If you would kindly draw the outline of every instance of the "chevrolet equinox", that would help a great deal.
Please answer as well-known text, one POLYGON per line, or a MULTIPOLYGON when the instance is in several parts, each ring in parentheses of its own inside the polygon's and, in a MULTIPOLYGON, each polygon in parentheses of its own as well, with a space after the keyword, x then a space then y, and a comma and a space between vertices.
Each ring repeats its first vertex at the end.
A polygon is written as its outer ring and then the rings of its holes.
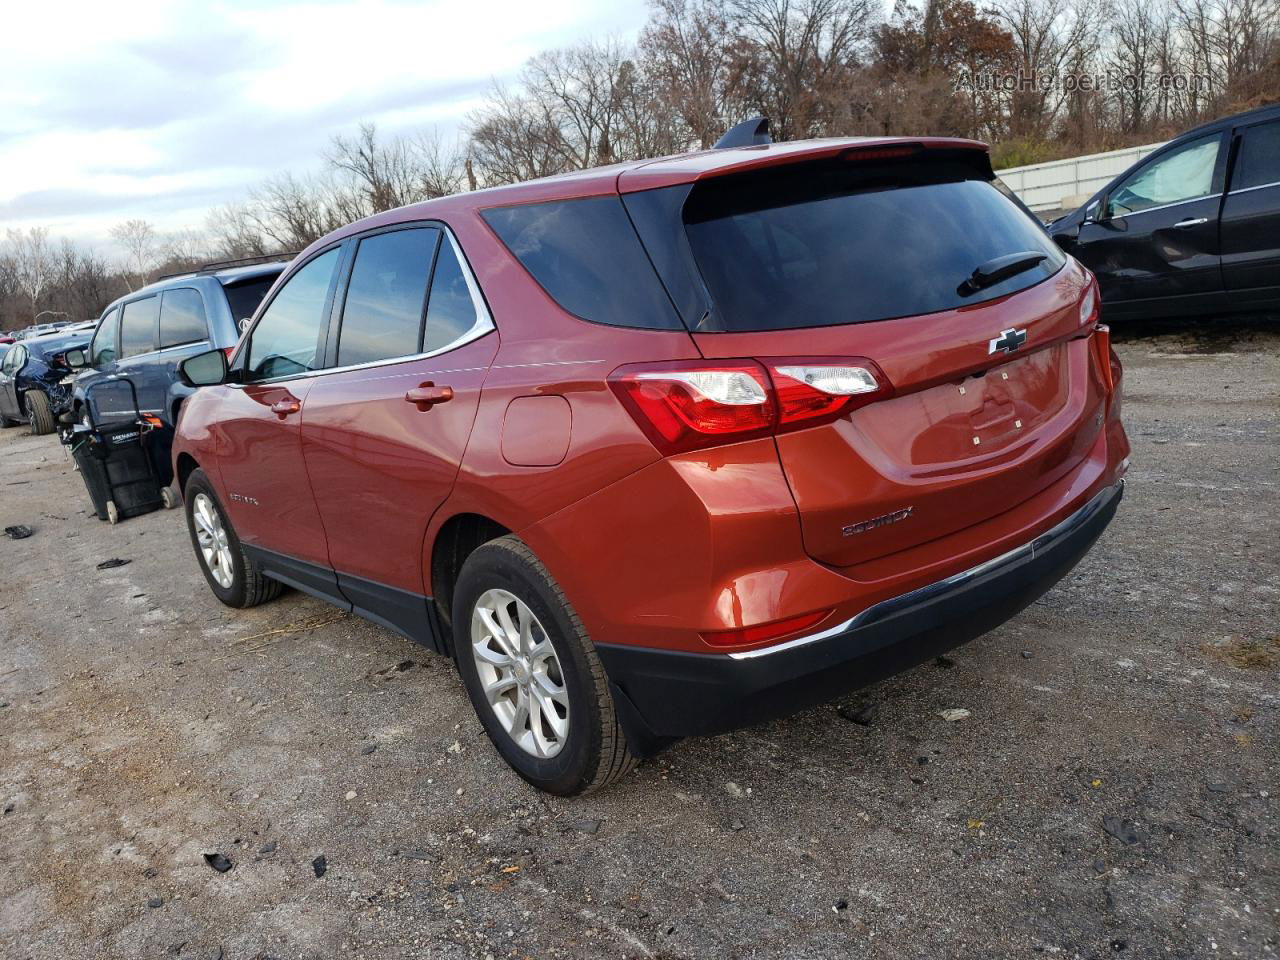
POLYGON ((234 608, 259 604, 289 586, 328 600, 452 658, 495 749, 532 785, 569 796, 610 782, 677 737, 724 732, 821 702, 936 655, 1004 622, 1044 593, 1081 559, 1117 511, 1130 448, 1120 421, 1120 366, 1098 317, 1097 283, 995 182, 985 145, 962 139, 818 140, 717 149, 457 195, 389 211, 336 230, 300 254, 271 289, 231 358, 216 350, 185 360, 181 376, 199 388, 183 407, 173 454, 195 553, 213 593, 234 608))

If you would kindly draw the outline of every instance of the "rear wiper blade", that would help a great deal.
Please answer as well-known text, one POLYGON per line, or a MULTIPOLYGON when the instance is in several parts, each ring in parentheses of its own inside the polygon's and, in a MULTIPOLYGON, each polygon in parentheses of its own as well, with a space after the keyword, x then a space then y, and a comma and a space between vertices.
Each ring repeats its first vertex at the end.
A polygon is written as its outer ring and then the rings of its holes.
POLYGON ((1032 251, 1023 251, 994 258, 978 266, 967 279, 958 286, 957 293, 963 298, 1032 268, 1048 258, 1047 253, 1032 251))

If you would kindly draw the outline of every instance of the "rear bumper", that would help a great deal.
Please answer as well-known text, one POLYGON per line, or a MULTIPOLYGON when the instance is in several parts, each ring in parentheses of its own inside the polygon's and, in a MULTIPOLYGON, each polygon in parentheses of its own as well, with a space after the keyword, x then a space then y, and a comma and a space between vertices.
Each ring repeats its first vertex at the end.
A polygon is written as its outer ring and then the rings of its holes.
POLYGON ((1004 623, 1046 592, 1077 564, 1112 520, 1123 493, 1123 481, 1100 492, 1076 512, 1030 542, 971 569, 871 607, 838 626, 774 646, 736 654, 697 654, 618 645, 596 644, 634 747, 647 752, 668 738, 719 733, 782 716, 838 696, 908 668, 966 642, 1004 623))

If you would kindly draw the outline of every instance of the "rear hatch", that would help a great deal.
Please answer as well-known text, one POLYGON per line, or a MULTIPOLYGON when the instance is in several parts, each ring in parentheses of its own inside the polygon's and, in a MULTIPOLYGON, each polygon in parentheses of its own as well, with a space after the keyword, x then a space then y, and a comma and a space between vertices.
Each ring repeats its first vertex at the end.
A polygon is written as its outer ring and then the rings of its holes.
POLYGON ((627 196, 627 205, 704 358, 756 358, 781 390, 788 371, 839 361, 873 370, 886 389, 873 401, 815 426, 777 432, 778 454, 800 513, 806 550, 819 561, 846 569, 942 537, 1012 509, 1082 466, 1099 436, 1104 398, 1088 338, 1096 319, 1094 286, 1089 274, 1061 253, 1027 211, 993 185, 986 155, 976 150, 929 150, 909 145, 899 149, 876 147, 709 178, 687 185, 627 196), (659 207, 678 212, 684 231, 680 242, 658 236, 659 207), (680 271, 688 263, 695 283, 680 271))

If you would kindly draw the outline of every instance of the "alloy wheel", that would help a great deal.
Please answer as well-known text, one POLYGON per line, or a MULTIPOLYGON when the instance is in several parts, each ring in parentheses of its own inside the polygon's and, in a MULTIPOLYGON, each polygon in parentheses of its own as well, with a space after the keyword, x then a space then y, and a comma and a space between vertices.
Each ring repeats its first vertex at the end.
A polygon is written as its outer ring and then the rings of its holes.
POLYGON ((198 545, 204 564, 216 582, 226 590, 232 586, 234 576, 233 558, 228 536, 218 512, 211 499, 205 493, 197 493, 192 504, 192 514, 198 545))
POLYGON ((473 609, 471 623, 471 646, 478 677, 486 699, 503 728, 516 744, 528 753, 541 759, 553 757, 563 748, 569 732, 569 699, 560 662, 550 638, 532 610, 514 594, 502 589, 490 589, 481 595, 473 609))

